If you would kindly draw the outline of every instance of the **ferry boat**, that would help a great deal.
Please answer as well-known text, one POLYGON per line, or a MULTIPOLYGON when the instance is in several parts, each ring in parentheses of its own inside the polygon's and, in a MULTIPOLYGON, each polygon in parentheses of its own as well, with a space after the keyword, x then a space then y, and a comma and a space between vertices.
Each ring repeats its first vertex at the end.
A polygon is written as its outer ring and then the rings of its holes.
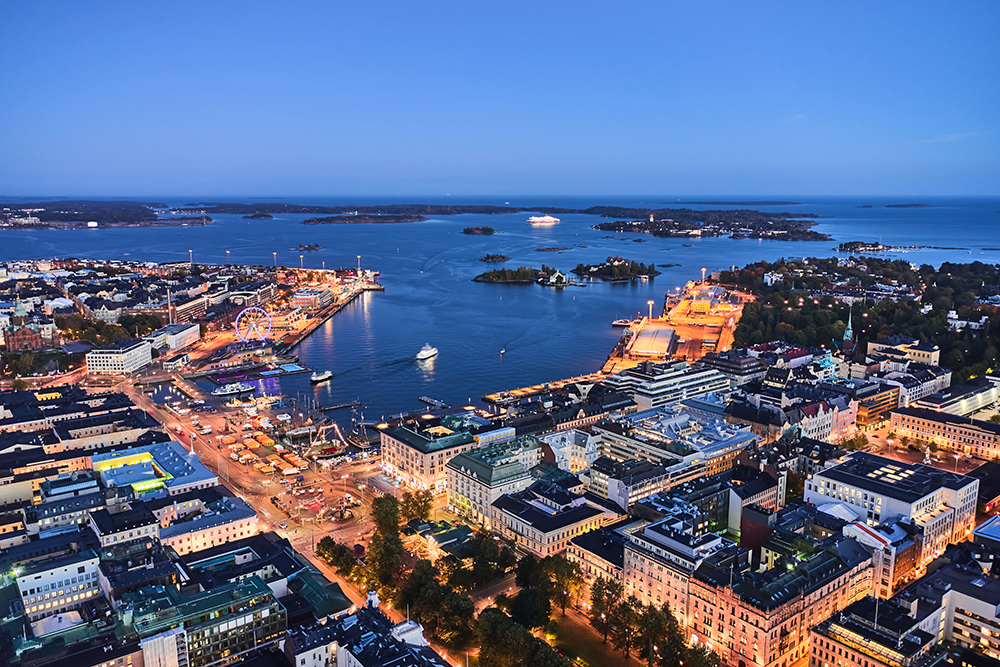
POLYGON ((615 327, 629 327, 637 323, 637 320, 629 319, 619 319, 613 321, 612 326, 615 327))
POLYGON ((533 225, 552 225, 560 223, 560 219, 549 215, 544 215, 542 216, 533 216, 528 218, 527 223, 533 225))
POLYGON ((322 372, 316 372, 312 373, 310 379, 311 383, 316 384, 324 382, 332 377, 332 371, 326 370, 322 372))
POLYGON ((244 383, 229 383, 211 392, 215 396, 230 396, 253 392, 255 390, 254 386, 244 383))
POLYGON ((438 349, 432 346, 428 343, 423 346, 416 356, 416 360, 424 360, 432 358, 438 354, 438 349))

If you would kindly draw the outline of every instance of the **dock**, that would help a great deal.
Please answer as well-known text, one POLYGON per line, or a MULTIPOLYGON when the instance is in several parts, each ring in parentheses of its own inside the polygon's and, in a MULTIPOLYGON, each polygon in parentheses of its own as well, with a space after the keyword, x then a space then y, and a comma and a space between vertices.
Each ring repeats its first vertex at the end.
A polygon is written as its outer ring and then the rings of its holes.
POLYGON ((424 403, 429 405, 434 408, 438 409, 442 409, 451 408, 450 404, 440 400, 427 396, 421 396, 417 399, 424 403))
POLYGON ((286 335, 280 341, 283 347, 283 352, 294 348, 330 318, 365 292, 370 291, 384 291, 385 287, 379 284, 370 282, 365 282, 358 285, 352 286, 347 297, 332 303, 312 316, 301 330, 286 335))
POLYGON ((328 406, 319 406, 318 408, 321 412, 334 411, 349 408, 358 407, 361 405, 361 401, 357 400, 355 401, 328 406))
POLYGON ((496 405, 504 405, 518 401, 522 399, 543 394, 576 383, 595 383, 606 379, 607 374, 602 371, 596 373, 564 379, 517 389, 488 394, 483 397, 484 401, 496 405))

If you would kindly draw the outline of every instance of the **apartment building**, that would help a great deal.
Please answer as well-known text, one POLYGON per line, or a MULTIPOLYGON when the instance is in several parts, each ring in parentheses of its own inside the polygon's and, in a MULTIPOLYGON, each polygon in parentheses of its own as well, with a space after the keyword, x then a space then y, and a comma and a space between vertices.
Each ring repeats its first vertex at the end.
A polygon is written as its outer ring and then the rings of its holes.
POLYGON ((539 440, 531 436, 521 436, 514 439, 473 450, 457 455, 446 464, 446 486, 449 504, 459 514, 471 521, 489 528, 492 515, 492 505, 502 495, 516 493, 525 489, 533 482, 530 470, 542 461, 542 448, 539 440))

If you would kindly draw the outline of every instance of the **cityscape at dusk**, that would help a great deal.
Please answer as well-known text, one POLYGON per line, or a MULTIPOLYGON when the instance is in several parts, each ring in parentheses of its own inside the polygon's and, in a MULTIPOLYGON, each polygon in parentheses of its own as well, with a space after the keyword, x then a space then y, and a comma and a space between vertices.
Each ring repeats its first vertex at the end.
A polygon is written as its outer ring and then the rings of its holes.
POLYGON ((0 664, 26 667, 1000 667, 1000 53, 997 3, 355 3, 2 3, 0 11, 0 385, 0 664))

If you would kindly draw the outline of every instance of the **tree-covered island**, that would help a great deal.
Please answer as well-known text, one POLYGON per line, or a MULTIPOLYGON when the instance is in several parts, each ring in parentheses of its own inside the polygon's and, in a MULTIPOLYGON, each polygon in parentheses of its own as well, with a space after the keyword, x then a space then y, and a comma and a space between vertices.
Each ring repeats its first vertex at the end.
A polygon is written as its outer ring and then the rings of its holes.
POLYGON ((553 267, 549 267, 543 264, 541 269, 523 266, 513 269, 502 268, 486 272, 473 278, 473 282, 516 284, 530 284, 535 282, 541 277, 554 274, 557 270, 553 267))
POLYGON ((462 233, 468 235, 492 235, 497 232, 491 227, 483 225, 484 226, 467 227, 463 229, 462 233))
POLYGON ((400 214, 368 214, 361 213, 354 215, 339 215, 317 218, 318 217, 304 219, 302 223, 307 225, 328 224, 364 224, 393 223, 403 223, 424 221, 428 219, 420 215, 400 214))
MULTIPOLYGON (((809 229, 817 223, 810 219, 819 216, 797 213, 766 213, 746 209, 726 211, 697 211, 690 209, 662 209, 644 212, 645 219, 611 221, 597 224, 595 228, 607 231, 646 233, 660 237, 710 237, 729 236, 735 239, 750 238, 801 241, 819 241, 830 240, 831 236, 809 229)), ((630 213, 638 213, 644 209, 624 209, 630 213)))
POLYGON ((512 258, 505 255, 499 254, 488 254, 479 259, 480 262, 497 263, 508 261, 512 258))
POLYGON ((608 257, 605 263, 595 265, 579 264, 571 272, 585 278, 599 279, 606 281, 621 281, 636 280, 643 276, 651 278, 660 273, 653 264, 645 265, 635 261, 630 261, 619 256, 608 257))

